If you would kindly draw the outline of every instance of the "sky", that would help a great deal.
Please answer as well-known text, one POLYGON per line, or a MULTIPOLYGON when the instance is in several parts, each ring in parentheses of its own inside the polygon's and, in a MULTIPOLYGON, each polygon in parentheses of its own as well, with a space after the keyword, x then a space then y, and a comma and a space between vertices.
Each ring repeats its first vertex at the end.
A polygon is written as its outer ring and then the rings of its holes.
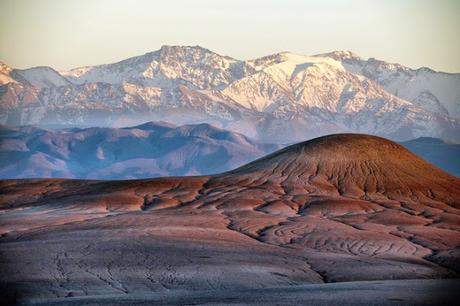
POLYGON ((290 51, 302 54, 316 54, 339 50, 350 50, 365 58, 372 57, 416 68, 426 66, 436 70, 451 72, 460 72, 460 0, 221 0, 124 0, 0 0, 0 60, 12 67, 25 68, 36 66, 50 66, 58 70, 65 70, 76 67, 114 62, 158 49, 163 45, 199 45, 221 54, 240 59, 250 59, 282 51, 290 51))

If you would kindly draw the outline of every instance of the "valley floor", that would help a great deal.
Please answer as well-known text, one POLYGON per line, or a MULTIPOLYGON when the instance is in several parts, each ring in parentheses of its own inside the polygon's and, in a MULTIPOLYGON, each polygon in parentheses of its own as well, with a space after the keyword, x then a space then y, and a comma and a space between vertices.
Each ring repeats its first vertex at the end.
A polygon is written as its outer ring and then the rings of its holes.
POLYGON ((50 306, 67 305, 71 306, 84 305, 92 306, 105 305, 234 305, 332 305, 337 304, 346 305, 455 305, 460 298, 460 280, 436 280, 418 279, 412 280, 366 281, 320 284, 298 285, 258 289, 246 289, 242 290, 226 289, 202 291, 178 290, 163 293, 141 292, 134 294, 113 294, 92 296, 40 299, 23 300, 22 305, 50 306))

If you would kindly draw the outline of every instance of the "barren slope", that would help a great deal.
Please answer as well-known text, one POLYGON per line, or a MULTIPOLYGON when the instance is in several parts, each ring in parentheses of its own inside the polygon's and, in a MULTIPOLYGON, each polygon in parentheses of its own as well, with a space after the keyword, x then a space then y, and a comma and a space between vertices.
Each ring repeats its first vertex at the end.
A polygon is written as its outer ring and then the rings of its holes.
POLYGON ((427 163, 396 143, 373 136, 349 134, 327 136, 291 146, 233 171, 214 176, 124 181, 22 180, 1 182, 0 246, 2 254, 0 281, 9 293, 22 297, 56 297, 110 294, 119 295, 153 292, 162 293, 174 290, 203 290, 248 289, 291 286, 309 283, 368 280, 458 277, 460 241, 460 180, 427 163))

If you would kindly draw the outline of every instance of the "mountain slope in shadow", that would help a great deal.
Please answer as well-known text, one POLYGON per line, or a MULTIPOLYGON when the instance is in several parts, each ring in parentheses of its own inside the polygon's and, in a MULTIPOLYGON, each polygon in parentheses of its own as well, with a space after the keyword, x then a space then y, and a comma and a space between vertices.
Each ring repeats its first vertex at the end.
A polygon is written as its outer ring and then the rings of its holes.
POLYGON ((428 137, 420 137, 420 138, 400 143, 413 152, 444 170, 460 178, 460 159, 457 157, 460 156, 460 144, 447 142, 441 139, 428 137))
POLYGON ((149 122, 138 126, 123 128, 106 128, 66 129, 56 130, 33 127, 1 127, 0 132, 0 178, 77 178, 100 179, 127 179, 166 176, 195 175, 212 174, 232 169, 280 148, 279 145, 258 143, 241 134, 220 129, 207 124, 177 126, 162 122, 149 122))
MULTIPOLYGON (((282 145, 266 144, 252 140, 241 134, 222 129, 206 124, 177 126, 163 122, 148 122, 139 126, 122 128, 46 129, 31 126, 23 127, 0 127, 0 178, 6 179, 15 178, 58 178, 101 179, 134 179, 164 176, 205 175, 217 173, 233 169, 282 147, 282 145)), ((429 162, 456 176, 460 176, 460 164, 457 157, 460 153, 460 145, 446 142, 440 139, 424 137, 401 143, 401 144, 429 162)))

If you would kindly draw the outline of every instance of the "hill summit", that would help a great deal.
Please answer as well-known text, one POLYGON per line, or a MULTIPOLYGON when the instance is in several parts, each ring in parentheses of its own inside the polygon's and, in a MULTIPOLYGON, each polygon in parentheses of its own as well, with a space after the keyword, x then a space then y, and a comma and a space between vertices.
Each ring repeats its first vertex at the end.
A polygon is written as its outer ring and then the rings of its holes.
POLYGON ((231 172, 224 177, 231 175, 236 181, 244 180, 246 176, 256 177, 260 180, 274 182, 278 182, 282 185, 296 186, 308 193, 331 193, 362 198, 382 196, 394 199, 404 197, 414 200, 430 200, 437 199, 451 202, 453 193, 456 199, 460 199, 460 180, 420 158, 398 143, 380 137, 362 134, 334 134, 289 146, 231 172))

